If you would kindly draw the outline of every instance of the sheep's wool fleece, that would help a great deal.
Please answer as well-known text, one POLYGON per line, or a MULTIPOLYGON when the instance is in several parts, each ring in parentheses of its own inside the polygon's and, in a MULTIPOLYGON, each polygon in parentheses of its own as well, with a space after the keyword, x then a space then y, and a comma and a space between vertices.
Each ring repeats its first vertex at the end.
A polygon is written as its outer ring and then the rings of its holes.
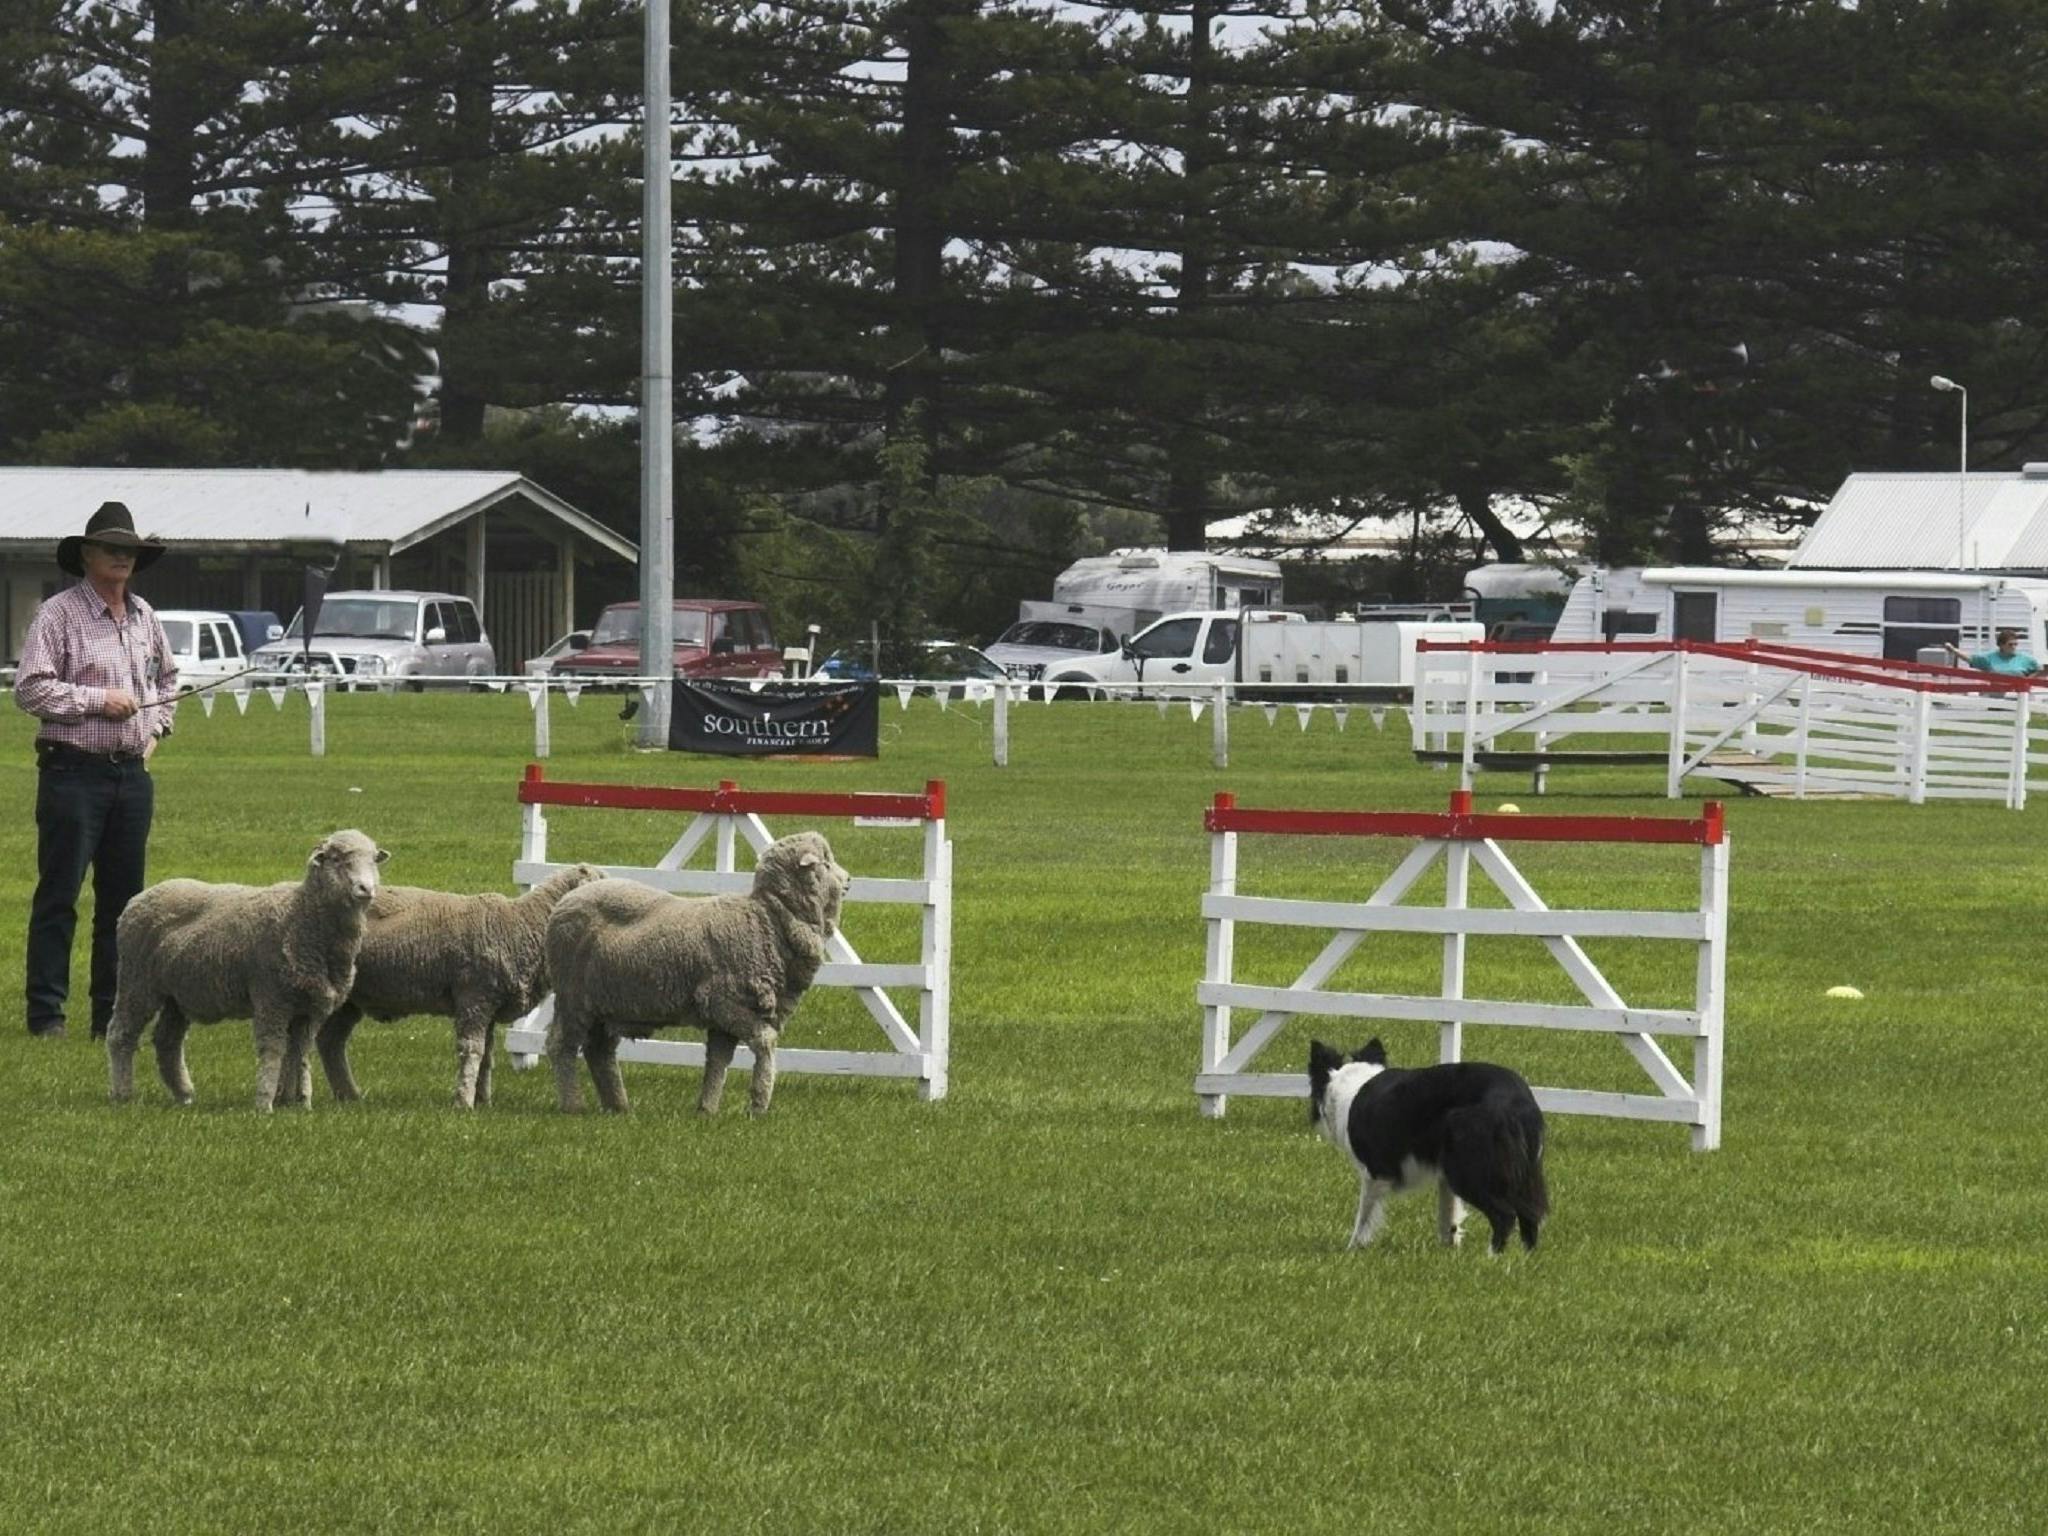
POLYGON ((763 852, 749 893, 684 899, 627 880, 601 879, 563 897, 548 928, 547 945, 559 1003, 623 1036, 674 1026, 724 1029, 751 1046, 772 1042, 815 976, 837 924, 848 879, 822 834, 807 832, 780 839, 763 852))
POLYGON ((465 998, 483 999, 500 1022, 528 1013, 549 990, 543 937, 549 918, 563 895, 600 877, 594 866, 579 865, 557 872, 516 899, 497 893, 461 894, 407 886, 382 886, 370 907, 350 1001, 373 1016, 457 1013, 465 998))
POLYGON ((172 878, 143 891, 124 910, 117 928, 123 992, 174 997, 182 1011, 195 1022, 251 1017, 258 994, 324 1001, 329 1008, 347 994, 362 930, 364 909, 346 890, 351 860, 366 864, 373 874, 376 845, 359 831, 333 833, 316 853, 303 880, 258 887, 172 878))

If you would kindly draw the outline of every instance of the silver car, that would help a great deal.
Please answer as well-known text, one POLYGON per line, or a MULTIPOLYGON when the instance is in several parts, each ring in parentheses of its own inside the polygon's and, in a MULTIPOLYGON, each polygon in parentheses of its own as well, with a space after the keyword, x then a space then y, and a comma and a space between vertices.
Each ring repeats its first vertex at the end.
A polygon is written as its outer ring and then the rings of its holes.
POLYGON ((444 592, 397 591, 339 591, 324 595, 309 645, 303 637, 303 613, 295 615, 281 640, 260 647, 251 657, 252 664, 279 672, 310 671, 335 676, 347 687, 397 686, 420 690, 431 683, 452 686, 497 674, 495 653, 469 598, 444 592))

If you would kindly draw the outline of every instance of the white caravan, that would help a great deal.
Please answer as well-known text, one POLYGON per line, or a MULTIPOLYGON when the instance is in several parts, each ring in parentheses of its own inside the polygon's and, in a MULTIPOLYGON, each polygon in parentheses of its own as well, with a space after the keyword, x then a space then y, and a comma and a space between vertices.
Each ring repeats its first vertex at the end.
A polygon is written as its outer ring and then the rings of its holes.
POLYGON ((1283 580, 1280 564, 1273 560, 1194 551, 1169 551, 1162 549, 1125 549, 1076 561, 1054 581, 1053 603, 1115 610, 1130 615, 1130 628, 1118 631, 1122 636, 1172 611, 1273 607, 1281 601, 1283 580))
POLYGON ((1699 567, 1595 568, 1573 586, 1551 639, 1557 643, 1611 640, 1682 639, 1736 643, 1749 639, 1871 657, 1916 660, 1924 649, 1952 642, 1968 654, 1991 649, 1999 628, 2020 629, 2023 651, 2048 660, 2048 579, 1997 574, 1920 571, 1732 570, 1699 567))

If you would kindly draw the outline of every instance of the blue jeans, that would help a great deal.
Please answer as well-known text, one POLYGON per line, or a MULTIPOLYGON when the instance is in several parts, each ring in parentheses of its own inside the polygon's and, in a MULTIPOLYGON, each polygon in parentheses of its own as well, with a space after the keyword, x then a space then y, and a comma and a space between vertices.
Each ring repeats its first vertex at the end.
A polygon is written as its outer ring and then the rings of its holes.
POLYGON ((144 885, 147 840, 153 815, 154 782, 140 760, 115 761, 78 752, 40 747, 37 803, 38 875, 27 939, 26 992, 28 1029, 39 1034, 63 1024, 69 988, 71 951, 77 923, 76 905, 88 867, 95 877, 90 976, 91 1020, 95 1036, 103 1033, 113 1008, 117 976, 116 923, 123 909, 144 885))

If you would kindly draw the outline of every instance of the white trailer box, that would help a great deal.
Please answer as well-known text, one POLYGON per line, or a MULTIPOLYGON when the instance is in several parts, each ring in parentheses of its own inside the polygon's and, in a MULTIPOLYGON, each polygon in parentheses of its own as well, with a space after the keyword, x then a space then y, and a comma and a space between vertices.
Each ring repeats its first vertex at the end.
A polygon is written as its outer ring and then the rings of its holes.
POLYGON ((1470 642, 1485 639, 1485 626, 1475 621, 1337 621, 1290 624, 1253 624, 1244 626, 1238 680, 1250 684, 1412 687, 1417 641, 1470 642))
POLYGON ((1169 612, 1275 606, 1281 601, 1283 581, 1280 565, 1273 560, 1194 551, 1169 551, 1162 549, 1125 549, 1077 561, 1055 579, 1052 599, 1056 604, 1079 605, 1098 614, 1108 611, 1121 617, 1115 628, 1125 637, 1169 612))
POLYGON ((1968 654, 1992 648, 1997 628, 2017 628, 2028 653, 2048 660, 2048 579, 1991 574, 1919 571, 1763 570, 1664 567, 1639 569, 1593 569, 1573 587, 1552 637, 1555 642, 1619 641, 1675 638, 1737 643, 1749 639, 1871 657, 1912 660, 1927 646, 1953 642, 1968 654))

